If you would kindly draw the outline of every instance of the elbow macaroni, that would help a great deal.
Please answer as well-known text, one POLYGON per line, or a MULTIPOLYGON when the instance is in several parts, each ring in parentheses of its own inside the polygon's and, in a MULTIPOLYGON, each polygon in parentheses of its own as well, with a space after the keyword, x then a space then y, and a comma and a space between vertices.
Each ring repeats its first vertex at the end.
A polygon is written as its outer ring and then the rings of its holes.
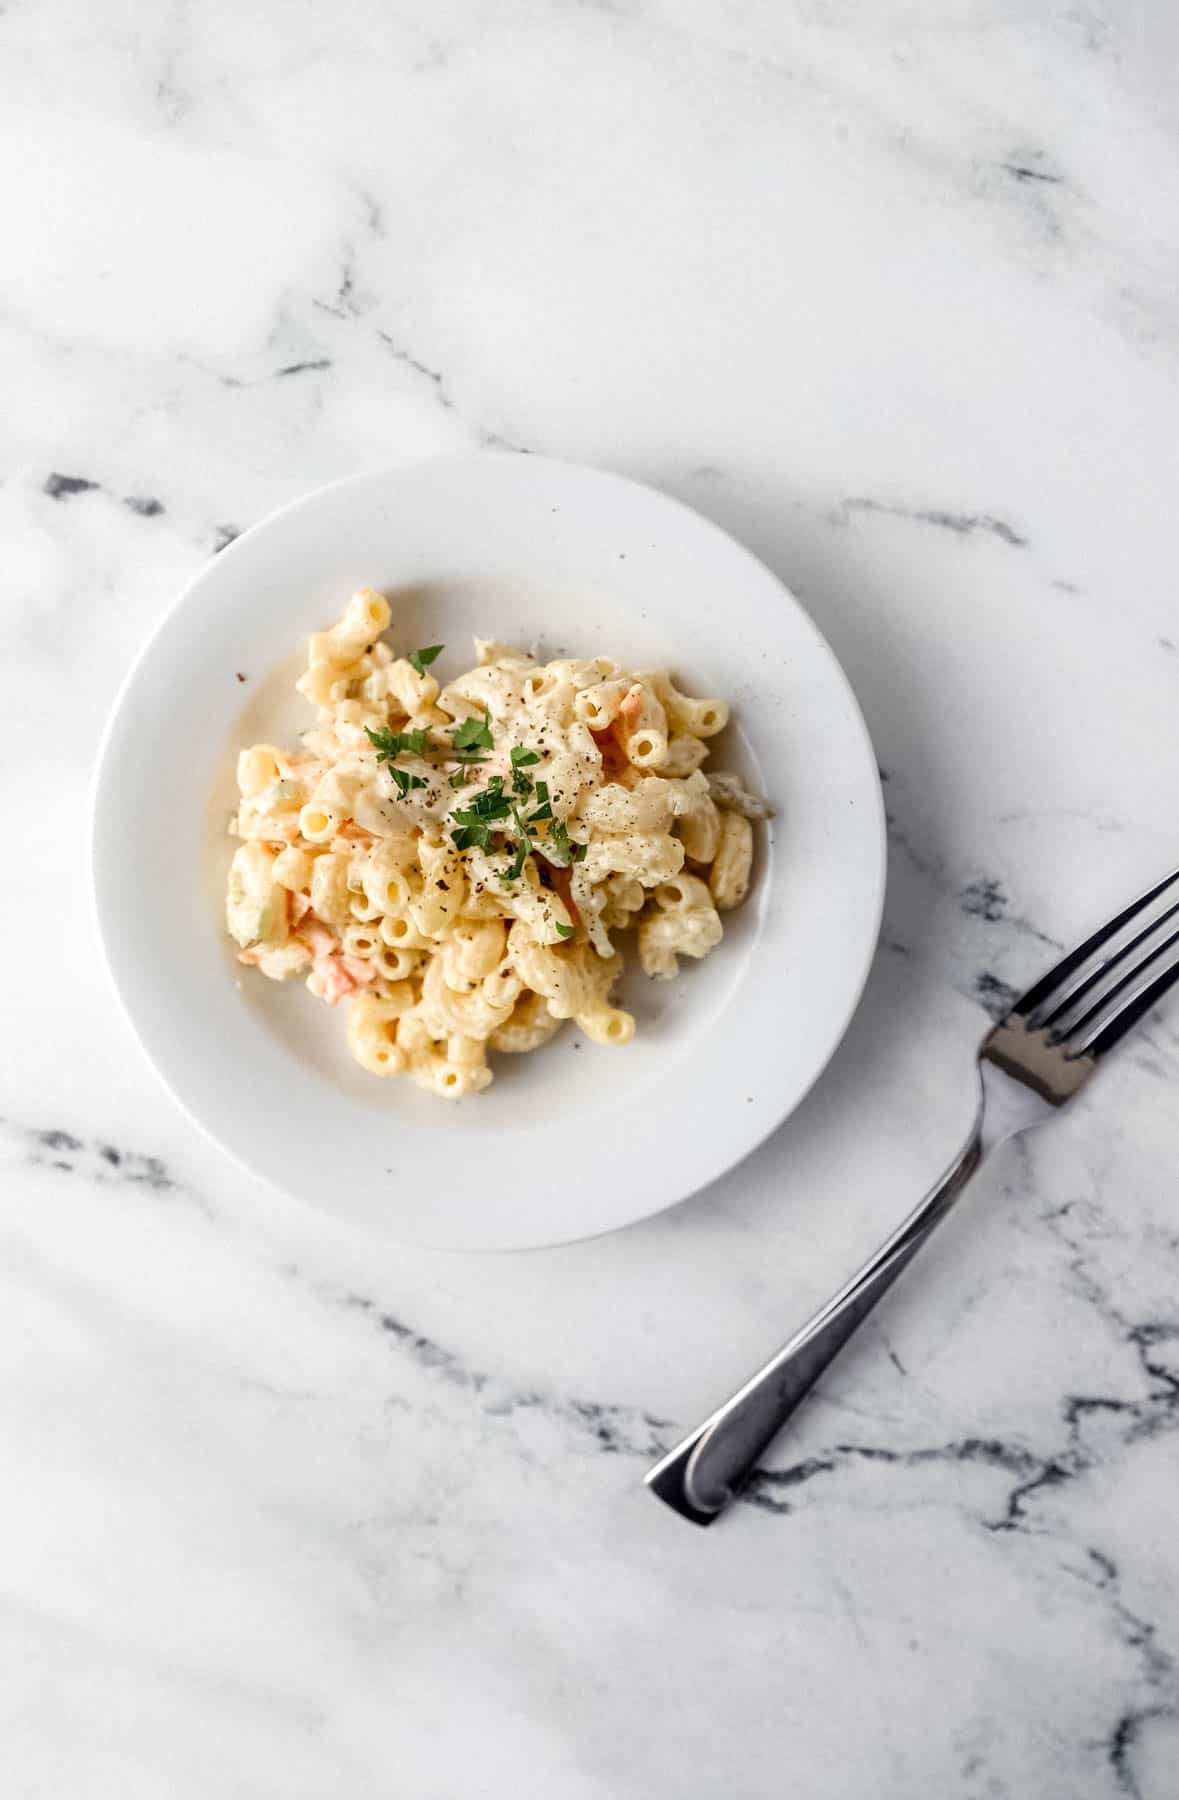
POLYGON ((480 1092, 493 1080, 487 1054, 538 1050, 570 1018, 596 1044, 622 1046, 634 1036, 635 1018, 611 999, 623 965, 609 934, 637 926, 639 962, 649 976, 672 977, 680 956, 704 957, 722 940, 721 912, 741 903, 750 885, 754 843, 751 816, 769 814, 733 777, 702 774, 712 738, 729 720, 725 702, 682 694, 664 670, 633 676, 608 657, 545 662, 493 639, 476 640, 476 666, 441 686, 429 666, 437 652, 398 657, 380 640, 392 617, 383 595, 361 589, 335 625, 309 639, 307 672, 296 685, 319 711, 298 752, 260 743, 242 750, 236 764, 241 803, 229 830, 240 839, 227 878, 226 919, 243 961, 276 980, 303 971, 310 991, 330 1005, 348 999, 347 1042, 360 1065, 376 1076, 403 1075, 429 1092, 452 1098, 480 1092))

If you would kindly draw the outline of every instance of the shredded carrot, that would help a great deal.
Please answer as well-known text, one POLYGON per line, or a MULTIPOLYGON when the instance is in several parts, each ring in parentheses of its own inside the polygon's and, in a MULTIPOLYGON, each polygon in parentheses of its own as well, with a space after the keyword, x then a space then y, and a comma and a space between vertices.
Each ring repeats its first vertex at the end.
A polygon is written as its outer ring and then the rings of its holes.
POLYGON ((629 766, 627 758, 611 726, 602 731, 593 731, 591 734, 602 756, 603 775, 612 777, 616 776, 629 766))
POLYGON ((553 890, 558 893, 575 925, 581 923, 581 916, 576 903, 571 896, 571 872, 568 868, 550 867, 549 878, 553 890))

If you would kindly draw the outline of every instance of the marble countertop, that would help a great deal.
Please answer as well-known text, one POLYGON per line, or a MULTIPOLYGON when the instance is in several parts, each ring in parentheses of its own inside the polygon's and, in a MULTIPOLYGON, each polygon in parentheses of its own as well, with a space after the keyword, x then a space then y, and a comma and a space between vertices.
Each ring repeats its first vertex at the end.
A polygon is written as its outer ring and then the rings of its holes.
POLYGON ((641 1489, 647 1463, 778 1343, 908 1208, 954 1147, 970 1106, 969 1051, 991 1011, 1120 897, 1176 859, 1179 29, 1164 2, 772 4, 772 0, 441 0, 431 7, 15 5, 0 8, 2 756, 11 826, 0 905, 7 956, 0 1060, 1 1658, 5 1796, 461 1800, 547 1794, 570 1800, 1169 1799, 1179 1763, 1179 1108, 1179 1000, 1157 1013, 1066 1118, 997 1162, 798 1419, 743 1503, 711 1533, 687 1527, 641 1489), (117 682, 172 595, 223 543, 278 504, 348 471, 476 445, 511 446, 615 467, 680 495, 748 541, 802 597, 856 683, 885 776, 892 845, 885 934, 864 1003, 837 1060, 792 1122, 724 1183, 653 1223, 579 1248, 494 1258, 410 1254, 353 1239, 236 1173, 162 1094, 113 1004, 86 916, 88 771, 117 682))

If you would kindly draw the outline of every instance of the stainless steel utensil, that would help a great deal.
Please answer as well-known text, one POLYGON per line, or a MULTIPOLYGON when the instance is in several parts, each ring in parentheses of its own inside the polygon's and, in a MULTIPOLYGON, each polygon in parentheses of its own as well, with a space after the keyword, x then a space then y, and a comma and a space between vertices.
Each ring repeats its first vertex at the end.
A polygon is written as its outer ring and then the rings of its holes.
POLYGON ((985 1157, 1007 1138, 1045 1120, 1083 1086, 1101 1059, 1179 978, 1179 874, 1177 870, 1146 892, 1058 962, 983 1039, 978 1052, 979 1100, 970 1136, 938 1182, 867 1263, 746 1384, 650 1470, 644 1480, 654 1493, 683 1516, 700 1525, 712 1524, 748 1479, 761 1455, 859 1325, 945 1217, 985 1157))

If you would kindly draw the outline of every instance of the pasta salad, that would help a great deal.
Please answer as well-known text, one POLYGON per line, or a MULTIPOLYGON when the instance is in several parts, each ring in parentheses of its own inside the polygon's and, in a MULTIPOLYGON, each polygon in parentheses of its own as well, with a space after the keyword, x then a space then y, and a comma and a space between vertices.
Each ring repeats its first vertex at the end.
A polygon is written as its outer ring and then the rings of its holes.
POLYGON ((226 916, 242 962, 274 980, 302 974, 310 991, 329 1005, 348 1000, 347 1041, 357 1060, 375 1076, 403 1074, 436 1094, 456 1098, 485 1089, 493 1079, 487 1052, 522 1053, 540 1048, 570 1018, 596 1043, 622 1046, 634 1036, 634 1018, 611 1000, 623 964, 611 934, 636 926, 638 959, 647 975, 668 980, 682 957, 703 958, 722 940, 722 914, 745 899, 751 876, 754 822, 769 812, 732 774, 704 774, 709 742, 729 721, 724 700, 688 697, 663 670, 632 674, 608 657, 546 661, 493 640, 475 640, 476 665, 442 686, 433 669, 445 646, 432 644, 398 657, 382 639, 392 617, 386 598, 368 588, 354 594, 338 624, 309 638, 308 668, 296 686, 319 712, 296 752, 261 743, 240 752, 226 916))

